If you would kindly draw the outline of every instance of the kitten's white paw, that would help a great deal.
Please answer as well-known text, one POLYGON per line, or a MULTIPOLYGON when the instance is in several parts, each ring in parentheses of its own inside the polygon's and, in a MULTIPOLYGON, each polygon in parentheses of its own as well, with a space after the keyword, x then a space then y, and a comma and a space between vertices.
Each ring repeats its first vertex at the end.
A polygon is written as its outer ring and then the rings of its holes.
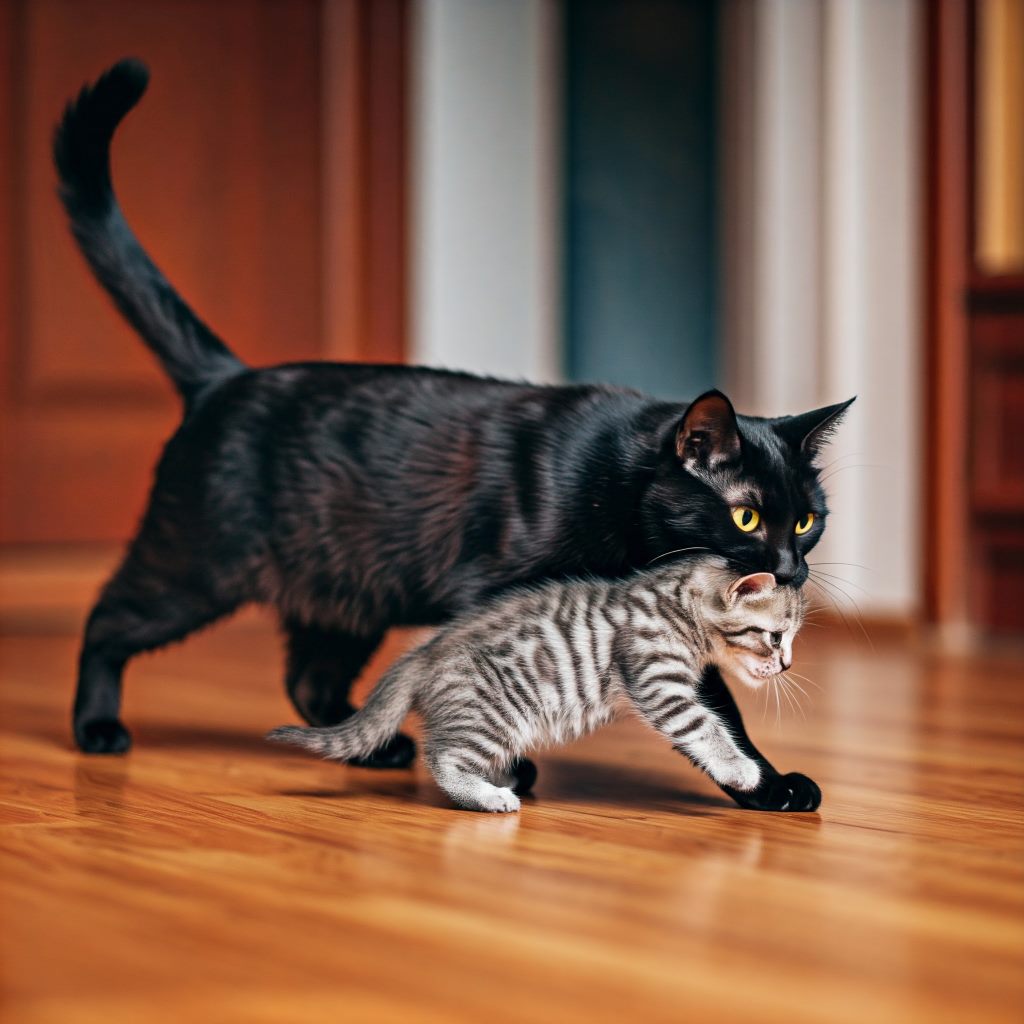
POLYGON ((721 778, 716 779, 719 783, 744 792, 756 790, 761 780, 761 772, 756 762, 745 759, 728 764, 721 778))
POLYGON ((506 787, 501 788, 493 787, 492 791, 485 794, 481 794, 478 805, 479 810, 488 812, 501 813, 517 812, 520 808, 520 801, 510 788, 506 787))

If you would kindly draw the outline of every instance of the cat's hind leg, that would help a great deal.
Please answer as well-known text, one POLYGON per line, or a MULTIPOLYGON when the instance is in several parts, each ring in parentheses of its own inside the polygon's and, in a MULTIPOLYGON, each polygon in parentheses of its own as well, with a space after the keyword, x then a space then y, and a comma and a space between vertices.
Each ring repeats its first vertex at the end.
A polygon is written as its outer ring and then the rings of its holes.
POLYGON ((471 810, 496 813, 517 812, 520 808, 520 800, 509 786, 497 786, 488 778, 493 774, 491 768, 480 760, 471 752, 453 747, 442 747, 439 751, 436 747, 428 751, 428 764, 439 786, 457 806, 471 810))
MULTIPOLYGON (((287 637, 286 689, 294 707, 308 724, 319 727, 334 726, 351 716, 356 710, 348 700, 351 687, 380 643, 383 632, 368 636, 304 625, 286 618, 284 625, 287 637)), ((366 757, 349 762, 357 766, 375 768, 403 768, 411 764, 415 756, 415 743, 410 737, 400 733, 366 757)))
POLYGON ((515 793, 521 796, 531 792, 538 776, 538 770, 535 764, 530 758, 520 757, 513 762, 508 771, 511 787, 515 793))
POLYGON ((77 745, 86 753, 118 754, 129 750, 132 737, 120 720, 123 669, 133 656, 174 642, 232 612, 239 602, 203 589, 196 578, 189 578, 178 561, 172 574, 167 568, 168 559, 148 559, 137 549, 131 552, 105 587, 87 622, 80 657, 76 695, 73 710, 73 730, 77 745))

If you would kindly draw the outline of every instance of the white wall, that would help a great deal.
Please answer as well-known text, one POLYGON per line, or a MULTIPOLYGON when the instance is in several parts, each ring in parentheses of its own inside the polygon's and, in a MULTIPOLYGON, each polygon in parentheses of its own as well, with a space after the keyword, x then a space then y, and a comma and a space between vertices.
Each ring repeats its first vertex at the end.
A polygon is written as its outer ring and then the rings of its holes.
MULTIPOLYGON (((727 0, 723 5, 723 287, 727 385, 741 410, 765 415, 796 411, 860 395, 830 454, 838 473, 828 481, 834 512, 827 537, 811 560, 861 564, 819 566, 854 583, 847 588, 866 613, 911 614, 920 594, 920 437, 919 166, 922 115, 918 75, 922 28, 917 0, 727 0)), ((557 380, 560 364, 558 246, 560 237, 557 0, 418 0, 413 9, 413 354, 419 362, 537 380, 557 380)))
POLYGON ((421 0, 414 5, 412 94, 412 349, 415 362, 534 380, 555 380, 560 370, 558 307, 559 292, 557 246, 559 233, 556 70, 557 22, 554 0, 421 0))
POLYGON ((723 166, 745 168, 726 180, 723 280, 730 388, 739 408, 771 416, 859 396, 828 457, 839 471, 827 484, 834 512, 828 533, 810 561, 861 564, 819 566, 854 583, 848 589, 865 613, 912 614, 920 597, 920 439, 919 154, 923 133, 919 82, 921 27, 916 0, 728 0, 723 88, 730 128, 723 133, 723 166), (737 39, 747 48, 748 60, 736 60, 737 39))

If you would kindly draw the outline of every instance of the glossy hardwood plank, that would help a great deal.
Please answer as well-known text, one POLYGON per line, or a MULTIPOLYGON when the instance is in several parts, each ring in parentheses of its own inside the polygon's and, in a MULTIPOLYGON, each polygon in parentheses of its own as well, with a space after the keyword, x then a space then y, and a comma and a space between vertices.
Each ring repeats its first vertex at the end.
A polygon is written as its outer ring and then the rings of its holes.
MULTIPOLYGON (((822 784, 826 801, 817 815, 762 815, 738 810, 637 722, 623 722, 567 749, 541 754, 537 795, 518 816, 484 816, 451 810, 423 770, 385 774, 335 766, 263 744, 263 731, 293 717, 281 690, 279 645, 270 624, 252 617, 135 664, 128 674, 126 712, 138 745, 125 759, 87 759, 70 750, 67 722, 76 640, 65 632, 4 635, 0 668, 0 1004, 4 1021, 357 1020, 596 1020, 963 1021, 1018 1020, 1024 1000, 1024 747, 1024 664, 1008 655, 975 660, 940 659, 904 643, 878 642, 876 651, 833 632, 808 630, 796 668, 820 684, 802 716, 746 699, 751 732, 781 769, 806 771, 822 784)), ((375 662, 376 671, 411 638, 399 636, 375 662)))

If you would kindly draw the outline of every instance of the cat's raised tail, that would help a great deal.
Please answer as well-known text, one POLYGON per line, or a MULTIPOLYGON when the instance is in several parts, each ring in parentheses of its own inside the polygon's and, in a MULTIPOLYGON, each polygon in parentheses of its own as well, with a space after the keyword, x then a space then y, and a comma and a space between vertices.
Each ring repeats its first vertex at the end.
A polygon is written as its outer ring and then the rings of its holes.
POLYGON ((136 59, 124 59, 109 69, 93 85, 84 87, 75 100, 70 101, 54 134, 53 153, 60 180, 59 194, 69 216, 72 232, 92 271, 127 320, 141 336, 173 380, 187 407, 207 388, 246 369, 217 336, 195 315, 149 258, 124 219, 112 187, 110 173, 110 144, 117 125, 142 97, 150 78, 147 67, 136 59))
POLYGON ((362 709, 338 725, 327 727, 307 727, 283 726, 270 731, 266 738, 271 741, 301 746, 326 758, 348 761, 367 757, 394 737, 412 706, 422 665, 422 648, 404 657, 389 670, 375 687, 362 709))

